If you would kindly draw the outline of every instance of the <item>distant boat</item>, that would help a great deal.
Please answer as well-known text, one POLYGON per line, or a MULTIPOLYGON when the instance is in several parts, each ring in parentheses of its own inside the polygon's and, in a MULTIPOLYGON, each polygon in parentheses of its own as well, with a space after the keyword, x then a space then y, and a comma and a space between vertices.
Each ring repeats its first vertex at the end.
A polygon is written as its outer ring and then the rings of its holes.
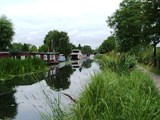
POLYGON ((63 62, 67 60, 66 59, 64 55, 63 54, 59 54, 58 60, 59 62, 63 62))
POLYGON ((81 50, 77 49, 73 49, 71 55, 70 53, 71 59, 72 60, 77 60, 82 59, 83 56, 81 50))

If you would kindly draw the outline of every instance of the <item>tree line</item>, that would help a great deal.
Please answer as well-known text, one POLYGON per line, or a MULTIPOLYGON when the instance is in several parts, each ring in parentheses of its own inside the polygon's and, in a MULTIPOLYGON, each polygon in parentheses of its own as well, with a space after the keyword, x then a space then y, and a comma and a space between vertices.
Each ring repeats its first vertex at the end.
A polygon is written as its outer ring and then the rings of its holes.
POLYGON ((19 43, 14 43, 13 41, 13 37, 15 33, 14 30, 12 21, 5 16, 4 15, 0 17, 0 51, 20 52, 53 52, 63 54, 67 57, 70 54, 72 49, 80 49, 85 54, 89 54, 93 53, 93 51, 89 45, 85 45, 81 47, 81 45, 76 46, 70 42, 70 41, 69 37, 67 33, 63 31, 53 30, 49 31, 45 37, 44 42, 43 40, 43 45, 41 45, 38 49, 35 45, 29 44, 23 43, 25 44, 19 43))
POLYGON ((109 27, 113 29, 112 35, 107 38, 100 46, 98 50, 99 52, 103 53, 108 52, 114 49, 115 50, 119 52, 129 52, 135 54, 149 46, 152 46, 154 49, 153 54, 154 64, 156 64, 156 47, 157 45, 160 41, 160 29, 159 31, 160 25, 160 1, 158 0, 124 0, 120 3, 119 8, 112 15, 108 17, 106 21, 109 27))

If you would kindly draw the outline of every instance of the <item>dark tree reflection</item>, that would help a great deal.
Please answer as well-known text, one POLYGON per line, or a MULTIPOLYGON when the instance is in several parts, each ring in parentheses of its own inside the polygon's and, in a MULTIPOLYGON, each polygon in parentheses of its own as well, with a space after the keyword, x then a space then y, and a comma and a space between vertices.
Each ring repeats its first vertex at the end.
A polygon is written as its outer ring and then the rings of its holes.
POLYGON ((83 62, 82 66, 85 68, 90 68, 91 67, 91 63, 94 61, 87 60, 83 60, 83 62))
POLYGON ((0 82, 0 119, 10 118, 11 119, 15 118, 15 117, 17 114, 17 105, 16 100, 14 96, 15 91, 16 92, 13 88, 11 84, 10 85, 8 81, 7 83, 9 84, 6 84, 6 82, 0 82))
POLYGON ((49 86, 53 89, 58 91, 62 89, 65 90, 63 89, 68 89, 70 85, 70 76, 73 72, 72 67, 69 65, 67 65, 61 68, 56 68, 55 70, 55 74, 53 74, 49 76, 48 77, 46 81, 49 86))

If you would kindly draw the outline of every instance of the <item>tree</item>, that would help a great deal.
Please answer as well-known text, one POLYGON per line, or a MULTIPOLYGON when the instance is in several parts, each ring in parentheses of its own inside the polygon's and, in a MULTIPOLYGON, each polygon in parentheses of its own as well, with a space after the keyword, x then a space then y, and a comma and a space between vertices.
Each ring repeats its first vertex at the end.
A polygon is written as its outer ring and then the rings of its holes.
POLYGON ((29 44, 23 43, 25 44, 19 43, 12 43, 9 48, 9 51, 12 52, 33 52, 37 51, 37 47, 35 45, 29 44))
POLYGON ((160 1, 158 0, 143 0, 143 10, 145 18, 144 25, 144 30, 145 34, 143 34, 149 37, 152 36, 160 36, 160 29, 159 31, 160 25, 160 1))
POLYGON ((77 48, 80 50, 82 50, 81 44, 79 44, 77 48))
POLYGON ((144 35, 148 36, 149 40, 152 42, 153 48, 153 59, 154 67, 158 66, 157 65, 156 58, 156 47, 157 45, 160 41, 160 29, 159 31, 160 25, 160 1, 158 0, 144 0, 143 2, 144 14, 146 18, 146 21, 144 21, 144 28, 145 32, 144 30, 144 35))
POLYGON ((48 52, 48 45, 44 44, 43 45, 39 47, 38 51, 41 52, 48 52))
POLYGON ((11 21, 12 20, 10 20, 5 16, 1 16, 0 19, 0 51, 4 51, 8 50, 8 49, 11 44, 13 35, 14 35, 13 25, 11 21))
POLYGON ((154 49, 153 54, 154 67, 155 65, 156 67, 156 46, 160 41, 159 37, 160 35, 160 29, 159 31, 160 25, 160 1, 158 0, 123 0, 123 1, 120 5, 120 9, 115 12, 111 17, 109 17, 108 21, 107 21, 110 27, 112 27, 117 38, 117 42, 121 51, 127 51, 135 49, 133 48, 138 48, 135 46, 147 46, 150 44, 152 44, 154 49))
POLYGON ((12 52, 21 52, 22 50, 22 48, 23 44, 21 43, 12 43, 9 48, 9 51, 12 52))
POLYGON ((29 49, 31 49, 28 51, 33 52, 37 52, 37 47, 34 45, 30 45, 30 47, 29 49))
POLYGON ((56 30, 52 30, 54 31, 49 31, 45 38, 44 43, 44 44, 48 45, 49 49, 49 51, 53 51, 54 50, 52 49, 57 50, 58 46, 59 46, 60 32, 56 30))
POLYGON ((24 43, 22 47, 22 51, 20 52, 29 52, 30 46, 30 44, 28 44, 24 43))
POLYGON ((45 44, 48 46, 50 51, 51 51, 55 50, 53 51, 58 52, 64 54, 66 58, 70 53, 72 48, 72 47, 69 41, 69 37, 68 37, 67 33, 62 31, 60 32, 56 30, 52 30, 54 31, 49 31, 45 38, 44 43, 45 44))
POLYGON ((82 48, 82 53, 85 54, 89 55, 89 54, 93 53, 93 52, 90 46, 88 45, 84 45, 82 48))
POLYGON ((142 4, 141 0, 123 0, 123 1, 120 5, 120 9, 116 11, 113 15, 108 18, 107 22, 110 27, 114 29, 114 33, 116 37, 116 42, 118 43, 118 47, 120 51, 126 52, 130 50, 134 47, 140 44, 145 44, 147 39, 143 38, 142 34, 142 30, 144 19, 145 18, 143 13, 142 4))
POLYGON ((100 46, 98 50, 100 53, 106 53, 111 51, 115 49, 116 44, 115 43, 115 37, 114 36, 110 36, 105 40, 103 42, 100 46))

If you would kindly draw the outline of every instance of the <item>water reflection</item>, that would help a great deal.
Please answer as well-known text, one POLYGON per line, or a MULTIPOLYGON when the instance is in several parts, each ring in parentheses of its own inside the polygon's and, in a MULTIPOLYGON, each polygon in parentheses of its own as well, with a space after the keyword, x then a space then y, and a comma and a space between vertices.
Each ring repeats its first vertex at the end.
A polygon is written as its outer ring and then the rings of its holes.
MULTIPOLYGON (((6 81, 0 81, 0 119, 9 118, 18 120, 19 119, 28 119, 28 118, 30 114, 30 118, 37 119, 38 119, 35 114, 33 110, 29 106, 31 105, 28 105, 28 101, 35 102, 32 104, 38 104, 37 101, 42 105, 41 102, 44 96, 39 94, 41 90, 42 92, 42 88, 40 84, 42 84, 43 87, 44 85, 44 89, 49 88, 55 93, 55 92, 62 91, 71 95, 74 95, 78 93, 77 90, 81 86, 81 82, 85 83, 85 80, 90 76, 90 72, 92 71, 94 72, 95 67, 97 70, 97 65, 93 65, 91 61, 83 60, 80 61, 72 61, 70 64, 62 63, 57 66, 52 66, 50 70, 46 73, 42 73, 33 75, 29 75, 22 77, 17 77, 12 80, 6 81), (27 96, 28 99, 27 99, 23 96, 27 96)), ((45 105, 42 107, 46 107, 45 105)), ((44 100, 43 103, 45 103, 44 100)))
POLYGON ((83 67, 86 68, 90 68, 91 67, 91 63, 94 62, 86 59, 83 59, 83 67))
POLYGON ((83 60, 73 60, 72 59, 71 64, 73 71, 76 71, 76 69, 79 69, 80 73, 82 69, 83 60))
POLYGON ((16 103, 16 99, 14 95, 17 91, 16 92, 15 86, 26 85, 30 85, 34 84, 38 80, 43 80, 41 79, 45 77, 44 76, 41 72, 41 74, 28 75, 20 77, 16 77, 13 79, 12 80, 0 81, 0 119, 4 119, 7 118, 14 119, 17 114, 17 110, 18 104, 16 103))
POLYGON ((49 75, 46 80, 46 82, 48 85, 49 87, 50 85, 51 89, 59 91, 60 90, 68 89, 70 85, 70 76, 73 72, 72 67, 69 65, 67 65, 61 68, 55 67, 56 68, 52 69, 48 72, 49 74, 49 75))
POLYGON ((4 93, 0 93, 0 119, 11 118, 11 119, 15 118, 15 117, 17 114, 17 104, 15 100, 16 98, 14 96, 15 90, 12 91, 4 93))

